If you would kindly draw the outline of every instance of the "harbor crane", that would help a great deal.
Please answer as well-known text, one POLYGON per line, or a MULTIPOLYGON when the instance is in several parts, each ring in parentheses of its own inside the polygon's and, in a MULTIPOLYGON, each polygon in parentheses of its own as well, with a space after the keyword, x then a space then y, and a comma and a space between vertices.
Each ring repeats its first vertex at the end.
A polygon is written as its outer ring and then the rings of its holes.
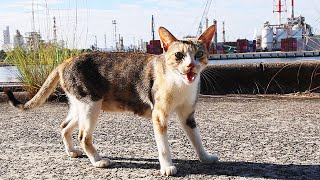
POLYGON ((202 35, 203 24, 205 19, 206 19, 209 9, 211 5, 212 0, 207 0, 205 6, 202 16, 200 20, 199 26, 198 28, 197 35, 198 37, 201 33, 202 35))

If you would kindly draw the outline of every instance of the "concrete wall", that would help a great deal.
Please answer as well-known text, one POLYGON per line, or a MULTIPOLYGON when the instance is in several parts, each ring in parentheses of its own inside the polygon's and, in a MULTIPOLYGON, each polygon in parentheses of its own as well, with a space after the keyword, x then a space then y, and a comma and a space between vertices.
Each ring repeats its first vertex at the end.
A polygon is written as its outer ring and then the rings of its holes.
POLYGON ((310 91, 311 92, 320 92, 320 61, 300 61, 302 62, 278 63, 261 63, 239 64, 215 65, 211 65, 207 67, 202 74, 201 79, 201 93, 204 94, 216 95, 233 94, 284 94, 289 93, 310 91))

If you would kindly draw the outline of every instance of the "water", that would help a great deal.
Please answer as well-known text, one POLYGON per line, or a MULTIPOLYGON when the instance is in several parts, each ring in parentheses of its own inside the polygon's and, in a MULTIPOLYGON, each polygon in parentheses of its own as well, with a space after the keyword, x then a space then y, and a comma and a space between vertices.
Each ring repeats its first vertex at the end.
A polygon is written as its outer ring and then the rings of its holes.
POLYGON ((0 67, 0 83, 7 82, 20 82, 20 80, 18 78, 18 73, 19 75, 17 68, 14 66, 3 66, 5 67, 0 67))
MULTIPOLYGON (((255 59, 244 59, 224 60, 211 60, 210 59, 209 64, 225 64, 244 63, 251 63, 270 62, 286 62, 303 61, 320 60, 320 57, 300 57, 296 58, 275 58, 255 59)), ((18 78, 18 71, 16 67, 14 66, 3 66, 5 67, 0 67, 0 83, 7 82, 20 82, 20 80, 18 78)))

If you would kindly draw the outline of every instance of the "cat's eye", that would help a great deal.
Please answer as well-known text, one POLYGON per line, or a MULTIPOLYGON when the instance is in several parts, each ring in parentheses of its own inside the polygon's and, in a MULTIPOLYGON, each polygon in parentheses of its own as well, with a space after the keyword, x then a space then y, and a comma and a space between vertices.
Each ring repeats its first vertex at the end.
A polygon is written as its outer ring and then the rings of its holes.
POLYGON ((175 56, 178 60, 182 60, 184 58, 184 54, 180 52, 176 52, 175 55, 175 56))
POLYGON ((203 56, 204 52, 203 54, 203 51, 199 51, 195 54, 195 58, 199 58, 203 56))

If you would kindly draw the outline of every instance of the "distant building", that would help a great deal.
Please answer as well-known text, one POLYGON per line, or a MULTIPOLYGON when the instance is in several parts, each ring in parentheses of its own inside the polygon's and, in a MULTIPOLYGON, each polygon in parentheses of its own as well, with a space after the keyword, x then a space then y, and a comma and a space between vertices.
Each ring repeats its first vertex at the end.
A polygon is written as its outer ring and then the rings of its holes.
POLYGON ((14 45, 13 43, 14 48, 22 48, 26 47, 24 45, 24 38, 21 34, 19 30, 16 30, 16 35, 14 37, 14 45))
POLYGON ((2 48, 4 51, 8 51, 10 50, 12 45, 11 46, 10 36, 9 25, 8 27, 7 25, 5 30, 3 30, 3 41, 2 48))
POLYGON ((10 41, 10 36, 9 25, 8 27, 7 25, 5 30, 3 30, 3 41, 5 45, 7 45, 11 44, 10 41))
POLYGON ((36 32, 30 32, 26 33, 26 41, 27 47, 31 49, 32 50, 38 50, 41 44, 45 43, 44 42, 41 38, 41 37, 40 33, 36 32))

